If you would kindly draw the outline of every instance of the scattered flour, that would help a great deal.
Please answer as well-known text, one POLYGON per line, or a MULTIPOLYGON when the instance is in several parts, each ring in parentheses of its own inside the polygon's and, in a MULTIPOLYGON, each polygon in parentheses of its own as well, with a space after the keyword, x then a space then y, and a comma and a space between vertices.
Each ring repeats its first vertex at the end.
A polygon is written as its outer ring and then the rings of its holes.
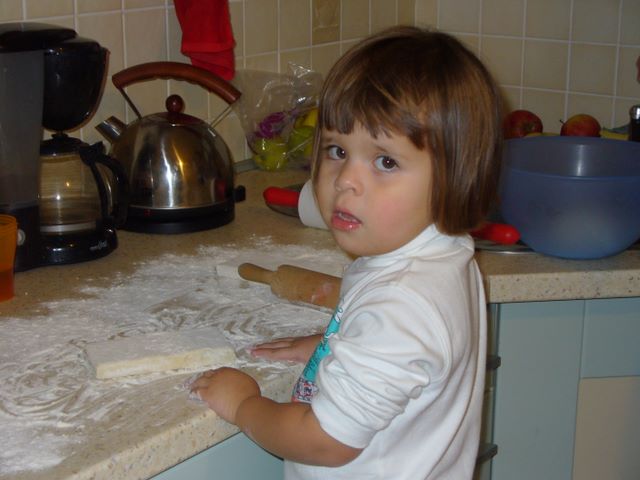
MULTIPOLYGON (((284 247, 272 245, 268 239, 262 239, 256 248, 243 250, 231 247, 202 247, 196 256, 165 255, 151 262, 141 263, 132 275, 114 278, 110 287, 84 287, 72 296, 84 298, 46 303, 49 315, 30 319, 6 318, 0 321, 0 422, 3 440, 0 452, 0 478, 18 478, 21 473, 40 471, 51 468, 76 455, 81 455, 89 432, 114 429, 124 438, 138 434, 143 429, 176 419, 181 408, 202 409, 203 405, 189 401, 185 382, 190 375, 167 376, 160 373, 110 380, 96 380, 83 350, 86 343, 153 332, 218 326, 236 350, 239 367, 259 370, 264 381, 275 378, 291 365, 284 362, 268 362, 251 357, 246 350, 249 346, 277 337, 302 335, 322 330, 328 319, 328 311, 313 306, 292 304, 274 297, 267 286, 216 275, 216 265, 232 260, 236 255, 260 257, 282 251, 284 247)), ((311 255, 308 248, 287 245, 286 251, 296 258, 304 258, 310 268, 341 268, 349 260, 334 251, 315 250, 311 255)))

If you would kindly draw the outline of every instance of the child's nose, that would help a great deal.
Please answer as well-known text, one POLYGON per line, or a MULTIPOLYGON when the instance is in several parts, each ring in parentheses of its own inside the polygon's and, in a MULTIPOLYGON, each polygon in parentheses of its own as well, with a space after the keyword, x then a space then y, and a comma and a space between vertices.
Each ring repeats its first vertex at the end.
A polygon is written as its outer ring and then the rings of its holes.
POLYGON ((363 173, 360 166, 357 162, 350 160, 346 160, 343 164, 335 181, 335 186, 338 191, 352 190, 356 193, 360 193, 362 191, 363 183, 362 181, 363 177, 363 173))

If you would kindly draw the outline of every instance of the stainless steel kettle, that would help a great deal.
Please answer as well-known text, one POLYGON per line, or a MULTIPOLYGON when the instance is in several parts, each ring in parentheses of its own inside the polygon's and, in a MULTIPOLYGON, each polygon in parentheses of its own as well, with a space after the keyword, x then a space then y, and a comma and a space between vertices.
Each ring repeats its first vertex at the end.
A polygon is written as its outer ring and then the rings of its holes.
POLYGON ((233 220, 235 202, 244 199, 244 188, 234 186, 234 162, 227 145, 212 126, 230 110, 231 106, 241 95, 231 84, 207 71, 190 65, 176 62, 151 62, 128 68, 113 75, 112 80, 138 117, 128 125, 112 116, 95 127, 111 144, 110 154, 122 163, 130 181, 130 201, 125 229, 153 233, 178 233, 208 229, 223 225, 233 220), (165 101, 166 111, 149 115, 143 117, 126 93, 124 88, 135 83, 160 78, 189 81, 203 87, 226 101, 228 106, 211 125, 195 117, 183 113, 184 103, 178 95, 170 95, 165 101))

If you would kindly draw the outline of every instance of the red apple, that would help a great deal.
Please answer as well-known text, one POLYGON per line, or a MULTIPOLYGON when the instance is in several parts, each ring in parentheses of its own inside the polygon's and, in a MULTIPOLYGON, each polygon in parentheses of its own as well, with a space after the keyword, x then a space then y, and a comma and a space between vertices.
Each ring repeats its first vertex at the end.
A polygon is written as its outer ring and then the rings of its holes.
POLYGON ((520 138, 532 133, 542 133, 543 129, 543 125, 541 120, 537 115, 530 111, 526 110, 514 110, 505 116, 503 123, 503 134, 505 139, 516 138, 520 138))
POLYGON ((599 137, 600 135, 601 127, 598 121, 593 117, 587 114, 578 114, 571 117, 562 124, 560 135, 567 136, 578 136, 599 137))

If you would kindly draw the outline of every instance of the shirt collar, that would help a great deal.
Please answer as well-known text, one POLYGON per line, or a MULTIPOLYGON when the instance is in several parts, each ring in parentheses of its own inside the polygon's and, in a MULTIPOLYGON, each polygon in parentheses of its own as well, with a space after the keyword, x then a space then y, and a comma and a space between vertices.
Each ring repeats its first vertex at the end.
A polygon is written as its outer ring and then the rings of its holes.
POLYGON ((453 250, 465 249, 470 250, 473 255, 474 245, 473 241, 469 235, 452 236, 441 233, 433 223, 414 238, 404 245, 390 252, 378 255, 366 257, 360 257, 357 262, 366 264, 373 267, 379 267, 384 266, 396 261, 399 256, 407 258, 416 255, 427 256, 434 258, 442 255, 451 254, 453 250))

